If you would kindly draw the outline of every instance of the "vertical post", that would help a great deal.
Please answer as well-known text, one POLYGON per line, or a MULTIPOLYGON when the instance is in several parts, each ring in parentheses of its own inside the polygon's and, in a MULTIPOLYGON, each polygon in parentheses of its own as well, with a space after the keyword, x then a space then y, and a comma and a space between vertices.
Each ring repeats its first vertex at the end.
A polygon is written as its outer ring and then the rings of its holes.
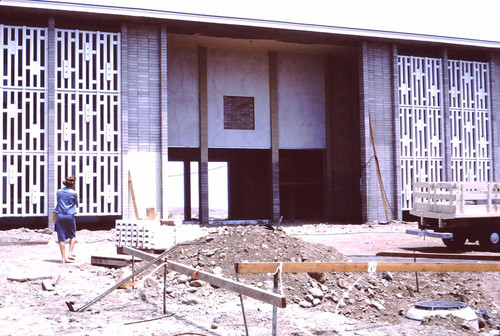
POLYGON ((163 282, 164 280, 163 289, 163 314, 166 314, 166 282, 167 266, 165 262, 164 266, 163 275, 163 282))
POLYGON ((207 64, 207 47, 199 47, 199 98, 200 134, 200 151, 199 174, 199 216, 200 224, 208 224, 209 213, 208 200, 208 118, 208 99, 207 64))
POLYGON ((192 218, 191 211, 192 213, 191 204, 191 169, 190 162, 189 160, 185 160, 184 162, 183 160, 184 178, 184 220, 191 220, 192 218))
POLYGON ((489 62, 490 66, 489 70, 490 72, 490 91, 489 100, 490 107, 489 111, 490 117, 490 131, 491 136, 490 143, 491 152, 490 161, 491 165, 490 181, 498 181, 500 178, 500 164, 498 164, 500 156, 500 147, 492 144, 499 144, 500 130, 500 118, 497 113, 493 113, 493 111, 500 111, 500 52, 491 50, 489 62))
POLYGON ((279 129, 278 106, 278 61, 277 52, 269 52, 269 88, 270 98, 271 130, 271 177, 272 199, 272 208, 271 212, 273 221, 278 221, 280 217, 280 196, 279 173, 279 129))
MULTIPOLYGON (((56 115, 55 105, 56 75, 56 62, 55 57, 56 47, 55 24, 55 19, 51 16, 48 23, 48 40, 46 48, 48 48, 48 56, 47 63, 48 67, 47 74, 48 87, 47 94, 48 116, 47 139, 47 145, 48 171, 46 192, 48 193, 48 212, 51 214, 56 201, 55 191, 57 190, 57 181, 55 181, 55 166, 57 158, 55 154, 56 152, 56 139, 55 135, 56 115)), ((52 215, 48 215, 48 226, 51 230, 55 230, 55 224, 52 220, 52 215)))
POLYGON ((128 160, 127 158, 129 150, 129 122, 128 124, 129 115, 128 66, 129 62, 128 53, 128 27, 126 23, 123 23, 121 27, 121 137, 122 169, 122 208, 123 219, 132 217, 131 215, 128 178, 124 178, 130 174, 128 167, 128 160))
MULTIPOLYGON (((419 292, 419 285, 418 276, 418 272, 415 272, 416 284, 416 291, 419 292)), ((414 261, 416 264, 416 257, 414 257, 414 261)))
MULTIPOLYGON (((272 336, 276 336, 277 334, 277 306, 274 306, 273 304, 273 308, 272 327, 272 336)), ((273 291, 274 293, 278 293, 278 288, 280 272, 282 270, 278 270, 274 275, 273 284, 273 291)))
POLYGON ((399 99, 399 78, 398 55, 398 49, 396 43, 392 47, 392 58, 391 56, 392 64, 392 104, 394 125, 393 138, 396 139, 395 151, 394 170, 395 172, 393 177, 394 185, 393 189, 395 193, 394 201, 396 213, 394 215, 399 218, 402 217, 402 209, 403 205, 402 194, 403 188, 401 168, 401 146, 400 137, 401 127, 399 99))
POLYGON ((450 87, 450 81, 448 67, 448 53, 446 48, 443 48, 442 55, 441 76, 442 80, 441 87, 442 88, 440 98, 442 102, 441 105, 441 124, 443 127, 442 149, 443 148, 442 162, 443 170, 442 175, 443 181, 453 181, 451 167, 452 167, 451 160, 451 128, 449 116, 450 116, 450 97, 449 93, 450 87))
MULTIPOLYGON (((242 310, 243 319, 245 328, 246 336, 249 336, 248 328, 247 324, 243 298, 240 292, 239 296, 242 310)), ((238 266, 236 262, 234 265, 235 267, 236 281, 239 282, 238 270, 238 266)))
POLYGON ((160 28, 160 105, 161 127, 161 179, 162 181, 161 186, 162 190, 161 194, 162 200, 162 206, 161 215, 165 218, 169 218, 168 207, 168 132, 168 92, 167 83, 168 79, 167 52, 167 32, 166 25, 162 24, 160 28))
POLYGON ((329 56, 324 56, 324 86, 325 108, 325 132, 326 136, 325 145, 325 162, 324 166, 325 176, 325 207, 324 209, 326 218, 330 220, 333 216, 333 194, 334 190, 333 171, 333 158, 332 127, 332 102, 331 93, 332 83, 331 74, 332 70, 330 65, 331 60, 329 56))
MULTIPOLYGON (((131 264, 132 270, 132 274, 136 273, 135 272, 135 258, 136 257, 132 256, 131 264)), ((131 280, 133 284, 135 281, 135 276, 133 276, 131 280)), ((136 286, 132 287, 132 288, 136 288, 134 287, 136 286)))

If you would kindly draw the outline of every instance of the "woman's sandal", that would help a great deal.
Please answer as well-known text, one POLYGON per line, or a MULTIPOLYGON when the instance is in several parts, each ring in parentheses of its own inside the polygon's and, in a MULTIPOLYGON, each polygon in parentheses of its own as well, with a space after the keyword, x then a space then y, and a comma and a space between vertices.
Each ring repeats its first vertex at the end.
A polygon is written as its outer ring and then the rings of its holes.
POLYGON ((76 256, 72 254, 71 253, 68 257, 68 259, 72 260, 76 260, 76 256))

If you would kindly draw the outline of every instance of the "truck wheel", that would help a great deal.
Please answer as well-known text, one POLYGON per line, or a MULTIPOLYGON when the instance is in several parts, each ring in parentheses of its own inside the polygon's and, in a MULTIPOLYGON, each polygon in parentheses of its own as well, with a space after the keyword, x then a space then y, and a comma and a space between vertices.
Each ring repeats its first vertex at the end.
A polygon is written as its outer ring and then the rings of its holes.
POLYGON ((486 229, 482 236, 480 237, 479 242, 480 245, 483 250, 490 251, 500 251, 500 229, 490 228, 486 229))
POLYGON ((465 235, 458 233, 454 232, 453 234, 453 238, 447 239, 443 238, 442 240, 446 247, 456 250, 463 248, 464 245, 467 239, 466 239, 465 235))

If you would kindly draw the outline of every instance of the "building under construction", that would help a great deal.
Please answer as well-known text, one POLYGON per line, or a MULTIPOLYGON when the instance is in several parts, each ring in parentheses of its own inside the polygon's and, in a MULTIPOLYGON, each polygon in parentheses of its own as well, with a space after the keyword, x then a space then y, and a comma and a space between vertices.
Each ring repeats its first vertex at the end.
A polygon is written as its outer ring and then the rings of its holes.
POLYGON ((209 196, 214 189, 227 188, 228 220, 310 220, 358 222, 400 218, 411 208, 411 186, 414 181, 492 181, 500 179, 498 138, 500 134, 500 38, 475 38, 347 27, 336 24, 305 23, 171 10, 168 1, 156 8, 142 0, 143 9, 90 1, 56 1, 0 0, 0 154, 1 160, 0 221, 47 221, 55 203, 55 193, 66 175, 76 175, 80 203, 79 216, 96 221, 134 217, 134 201, 142 218, 146 208, 155 208, 164 218, 169 211, 169 195, 180 194, 184 201, 184 219, 209 223, 209 196), (209 163, 227 163, 227 183, 209 184, 209 163), (172 162, 182 166, 183 190, 174 189, 170 184, 172 162), (197 189, 198 218, 192 218, 193 186, 197 189))

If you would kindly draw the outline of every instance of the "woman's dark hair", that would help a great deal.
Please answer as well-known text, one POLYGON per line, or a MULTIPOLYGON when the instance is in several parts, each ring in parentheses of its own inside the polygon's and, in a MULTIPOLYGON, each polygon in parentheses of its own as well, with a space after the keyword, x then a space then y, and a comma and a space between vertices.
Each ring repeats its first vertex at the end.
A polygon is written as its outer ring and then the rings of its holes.
POLYGON ((73 187, 75 184, 76 179, 75 176, 68 176, 62 183, 67 187, 73 187))

